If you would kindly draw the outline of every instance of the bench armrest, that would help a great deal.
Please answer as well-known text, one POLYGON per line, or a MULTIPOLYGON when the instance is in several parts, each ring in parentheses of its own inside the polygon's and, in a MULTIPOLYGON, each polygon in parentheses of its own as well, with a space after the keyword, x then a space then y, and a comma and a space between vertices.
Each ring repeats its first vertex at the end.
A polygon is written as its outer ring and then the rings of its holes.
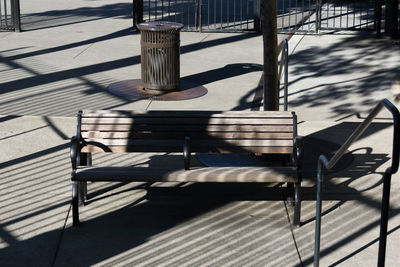
POLYGON ((70 152, 70 156, 73 170, 76 170, 78 163, 79 161, 80 163, 80 147, 79 140, 77 136, 73 136, 71 139, 70 152))
POLYGON ((304 141, 302 136, 296 136, 294 140, 294 149, 293 156, 294 166, 296 167, 299 180, 301 180, 302 174, 301 175, 303 163, 304 147, 304 141))

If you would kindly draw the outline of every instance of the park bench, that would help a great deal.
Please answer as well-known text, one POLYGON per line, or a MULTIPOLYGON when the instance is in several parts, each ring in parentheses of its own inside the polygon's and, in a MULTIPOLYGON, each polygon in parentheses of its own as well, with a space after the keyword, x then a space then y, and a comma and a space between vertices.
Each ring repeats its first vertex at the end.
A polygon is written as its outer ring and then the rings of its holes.
POLYGON ((294 208, 293 225, 300 226, 300 196, 302 153, 303 147, 301 138, 297 136, 297 127, 296 116, 293 112, 263 111, 152 111, 145 113, 136 113, 128 111, 79 111, 78 117, 77 135, 71 139, 72 183, 73 226, 77 226, 79 222, 79 205, 86 200, 86 181, 156 182, 209 182, 230 183, 234 182, 261 183, 287 183, 287 196, 294 208), (148 167, 115 167, 93 166, 91 160, 91 152, 141 152, 145 153, 154 152, 182 153, 182 168, 171 170, 168 166, 148 167), (280 158, 279 163, 270 166, 224 167, 195 167, 190 165, 191 153, 242 153, 280 158))

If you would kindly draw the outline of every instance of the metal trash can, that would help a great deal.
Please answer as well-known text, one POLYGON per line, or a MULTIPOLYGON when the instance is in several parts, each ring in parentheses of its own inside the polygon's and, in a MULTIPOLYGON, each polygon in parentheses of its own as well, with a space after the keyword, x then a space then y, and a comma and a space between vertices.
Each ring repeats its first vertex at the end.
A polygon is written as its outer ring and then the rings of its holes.
POLYGON ((179 49, 180 45, 180 31, 183 27, 183 25, 179 23, 169 22, 148 22, 139 24, 138 27, 141 32, 141 84, 144 89, 156 90, 163 91, 179 89, 180 81, 180 53, 179 49))

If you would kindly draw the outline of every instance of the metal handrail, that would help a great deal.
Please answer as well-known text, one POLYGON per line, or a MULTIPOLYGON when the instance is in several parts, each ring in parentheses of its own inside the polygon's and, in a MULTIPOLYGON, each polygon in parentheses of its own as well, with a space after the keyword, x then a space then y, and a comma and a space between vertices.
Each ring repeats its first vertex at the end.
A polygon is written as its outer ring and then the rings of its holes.
POLYGON ((381 215, 378 260, 378 266, 383 267, 385 262, 386 240, 388 219, 389 203, 391 176, 398 171, 399 163, 400 125, 400 115, 398 110, 388 99, 383 99, 371 112, 368 116, 358 127, 342 146, 339 149, 329 161, 324 154, 319 156, 318 163, 316 209, 315 241, 314 254, 314 266, 319 267, 320 251, 321 217, 322 202, 321 197, 322 186, 324 170, 329 170, 337 163, 347 150, 364 132, 372 122, 372 121, 384 107, 392 113, 394 129, 393 136, 392 161, 391 166, 386 169, 384 176, 381 215))
POLYGON ((281 79, 283 66, 284 68, 284 111, 287 111, 288 107, 288 41, 289 40, 285 39, 283 41, 283 48, 282 48, 280 64, 278 74, 278 81, 282 80, 281 79))

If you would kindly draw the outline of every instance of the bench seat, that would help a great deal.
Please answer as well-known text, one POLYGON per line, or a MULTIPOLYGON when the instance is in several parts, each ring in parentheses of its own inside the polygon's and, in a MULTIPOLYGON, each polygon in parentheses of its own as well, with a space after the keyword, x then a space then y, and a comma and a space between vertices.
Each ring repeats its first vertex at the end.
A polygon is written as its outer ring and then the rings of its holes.
POLYGON ((79 181, 116 181, 127 182, 132 181, 155 182, 243 182, 256 183, 279 182, 297 182, 296 168, 290 166, 286 167, 200 167, 193 167, 188 170, 173 170, 143 167, 78 167, 72 180, 79 181))

